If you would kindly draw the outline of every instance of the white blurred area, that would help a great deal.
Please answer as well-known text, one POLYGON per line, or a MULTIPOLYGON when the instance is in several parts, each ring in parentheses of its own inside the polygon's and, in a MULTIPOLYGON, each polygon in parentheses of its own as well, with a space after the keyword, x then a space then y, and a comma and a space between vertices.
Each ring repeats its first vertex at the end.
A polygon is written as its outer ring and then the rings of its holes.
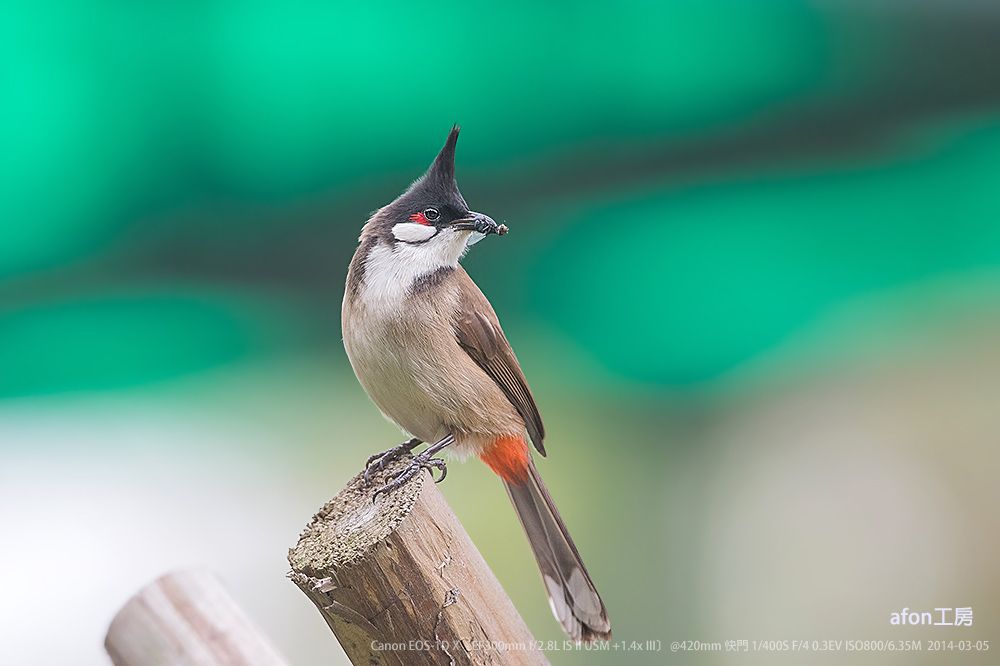
POLYGON ((312 373, 306 367, 285 368, 284 377, 297 377, 305 390, 295 393, 296 401, 270 399, 258 386, 276 390, 272 368, 250 369, 242 367, 125 395, 54 398, 9 402, 0 409, 0 443, 31 442, 31 448, 16 445, 5 452, 0 475, 0 522, 4 530, 4 547, 0 552, 0 634, 0 664, 108 664, 102 641, 113 614, 135 591, 164 572, 180 568, 206 567, 218 573, 229 591, 294 664, 348 663, 315 610, 286 578, 285 554, 314 510, 357 469, 335 446, 312 448, 313 464, 303 464, 303 448, 325 438, 333 442, 352 433, 351 423, 325 422, 305 415, 339 403, 330 394, 330 383, 308 381, 312 373))

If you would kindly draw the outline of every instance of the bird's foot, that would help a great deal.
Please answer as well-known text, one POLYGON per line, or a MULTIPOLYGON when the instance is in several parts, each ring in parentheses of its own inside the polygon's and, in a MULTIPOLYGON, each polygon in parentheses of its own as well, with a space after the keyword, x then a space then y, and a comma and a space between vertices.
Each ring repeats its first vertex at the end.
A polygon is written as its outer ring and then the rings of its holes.
POLYGON ((404 469, 392 475, 387 483, 374 493, 373 499, 379 495, 396 489, 404 485, 424 469, 429 470, 433 479, 434 474, 432 470, 436 469, 441 472, 441 476, 434 481, 438 483, 444 480, 447 474, 447 466, 445 460, 441 458, 433 457, 433 452, 425 451, 413 457, 404 469))
POLYGON ((365 466, 364 477, 365 485, 370 487, 373 474, 383 471, 389 464, 398 460, 411 452, 414 448, 422 443, 419 439, 413 438, 397 446, 377 454, 370 456, 367 460, 365 466))

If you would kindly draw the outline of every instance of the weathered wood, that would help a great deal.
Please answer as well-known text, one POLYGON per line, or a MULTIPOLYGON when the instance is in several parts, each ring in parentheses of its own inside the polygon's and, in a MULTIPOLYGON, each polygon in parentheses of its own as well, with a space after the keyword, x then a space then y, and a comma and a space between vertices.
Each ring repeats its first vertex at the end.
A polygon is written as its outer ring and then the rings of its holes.
POLYGON ((115 666, 284 666, 288 664, 229 595, 215 576, 203 569, 170 573, 159 578, 142 589, 127 602, 112 621, 105 640, 105 647, 115 666))
MULTIPOLYGON (((373 499, 374 490, 384 484, 384 477, 377 477, 369 488, 359 475, 319 511, 289 554, 292 579, 317 607, 354 665, 481 664, 539 665, 548 663, 521 617, 428 474, 423 473, 403 487, 373 499)), ((406 461, 400 461, 386 471, 398 470, 406 461)))

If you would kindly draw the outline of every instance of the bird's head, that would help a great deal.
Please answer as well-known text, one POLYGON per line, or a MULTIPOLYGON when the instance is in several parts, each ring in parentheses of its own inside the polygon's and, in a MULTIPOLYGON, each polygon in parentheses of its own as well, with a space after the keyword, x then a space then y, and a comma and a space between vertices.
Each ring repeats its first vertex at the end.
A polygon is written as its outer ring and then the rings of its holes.
POLYGON ((407 247, 407 256, 440 257, 442 264, 457 262, 468 246, 490 234, 504 235, 508 227, 497 223, 487 215, 470 210, 455 181, 455 151, 460 127, 454 126, 443 147, 427 171, 396 199, 376 212, 365 226, 361 237, 374 236, 394 247, 407 247))

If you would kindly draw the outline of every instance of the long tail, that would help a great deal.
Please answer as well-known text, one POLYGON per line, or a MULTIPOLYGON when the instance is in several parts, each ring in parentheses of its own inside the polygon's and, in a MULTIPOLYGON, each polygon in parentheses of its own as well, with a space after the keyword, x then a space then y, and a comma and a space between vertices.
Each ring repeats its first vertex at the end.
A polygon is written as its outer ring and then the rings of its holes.
POLYGON ((516 470, 508 466, 495 465, 497 456, 487 454, 482 457, 502 478, 530 544, 541 572, 553 613, 572 640, 587 642, 611 639, 611 629, 605 606, 551 497, 525 447, 523 461, 516 470))

